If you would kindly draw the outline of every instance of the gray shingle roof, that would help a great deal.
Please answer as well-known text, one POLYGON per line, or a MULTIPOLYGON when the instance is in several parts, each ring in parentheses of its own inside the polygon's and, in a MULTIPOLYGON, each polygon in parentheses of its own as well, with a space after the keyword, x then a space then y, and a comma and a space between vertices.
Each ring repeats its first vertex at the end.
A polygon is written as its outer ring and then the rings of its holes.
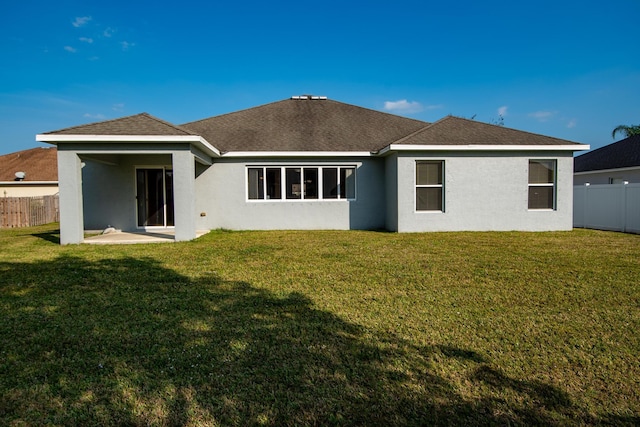
POLYGON ((46 133, 46 134, 81 135, 154 135, 173 136, 194 135, 189 131, 184 129, 146 113, 139 114, 116 119, 93 123, 63 129, 46 133))
POLYGON ((211 144, 224 152, 236 151, 372 151, 383 147, 427 125, 427 122, 402 117, 331 100, 302 100, 288 99, 244 110, 180 125, 202 136, 211 144))
POLYGON ((611 169, 640 166, 640 135, 635 135, 614 143, 575 157, 574 162, 574 172, 583 172, 587 171, 611 169))
POLYGON ((145 113, 112 120, 78 126, 46 133, 52 135, 158 135, 169 136, 199 135, 222 152, 351 152, 355 151, 376 152, 392 144, 423 145, 563 145, 579 144, 564 140, 465 119, 449 116, 432 124, 422 121, 403 117, 326 99, 288 99, 176 126, 145 113))
POLYGON ((577 143, 565 140, 527 132, 452 116, 448 116, 396 142, 396 144, 419 145, 465 145, 469 144, 476 145, 572 145, 577 143))

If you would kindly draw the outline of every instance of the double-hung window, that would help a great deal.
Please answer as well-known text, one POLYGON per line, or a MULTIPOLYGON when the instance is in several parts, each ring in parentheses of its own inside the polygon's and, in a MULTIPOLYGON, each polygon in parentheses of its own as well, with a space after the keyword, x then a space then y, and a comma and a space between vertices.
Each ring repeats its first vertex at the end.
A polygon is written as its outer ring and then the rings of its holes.
POLYGON ((437 211, 444 212, 444 161, 416 161, 416 186, 415 191, 416 197, 415 201, 416 211, 437 211))
POLYGON ((528 196, 528 208, 532 210, 552 210, 556 208, 556 160, 529 160, 529 173, 528 196))
POLYGON ((355 166, 343 167, 333 166, 329 167, 307 166, 283 166, 281 167, 247 167, 247 196, 249 200, 310 200, 333 199, 355 199, 355 166))

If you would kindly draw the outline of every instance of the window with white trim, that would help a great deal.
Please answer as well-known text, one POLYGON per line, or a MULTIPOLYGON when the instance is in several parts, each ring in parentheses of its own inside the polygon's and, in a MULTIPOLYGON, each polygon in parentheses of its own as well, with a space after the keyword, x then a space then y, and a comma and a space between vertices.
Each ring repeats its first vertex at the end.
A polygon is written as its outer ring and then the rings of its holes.
POLYGON ((321 200, 344 199, 355 199, 355 167, 351 166, 344 167, 338 166, 321 167, 317 166, 284 166, 280 167, 247 167, 247 199, 252 200, 321 200))
POLYGON ((556 209, 556 160, 529 160, 528 206, 529 210, 552 210, 556 209))
POLYGON ((415 188, 416 200, 415 205, 416 211, 437 211, 444 212, 444 161, 436 161, 430 160, 428 161, 416 161, 416 167, 415 188))

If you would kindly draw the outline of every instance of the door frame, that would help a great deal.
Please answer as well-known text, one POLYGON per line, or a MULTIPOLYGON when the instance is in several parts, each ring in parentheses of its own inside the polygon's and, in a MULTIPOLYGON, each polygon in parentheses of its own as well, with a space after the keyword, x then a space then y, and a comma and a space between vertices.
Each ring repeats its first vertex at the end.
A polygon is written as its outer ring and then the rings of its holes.
MULTIPOLYGON (((143 230, 175 229, 175 215, 174 198, 173 193, 171 198, 171 209, 173 209, 173 225, 167 225, 168 219, 167 215, 169 208, 167 194, 167 185, 166 181, 167 177, 167 172, 171 172, 171 178, 173 181, 173 167, 170 165, 139 165, 134 167, 134 197, 135 203, 134 216, 134 221, 136 225, 136 229, 143 230), (163 184, 162 192, 163 194, 163 225, 139 225, 139 218, 138 187, 138 170, 162 170, 163 184)), ((172 191, 175 194, 175 189, 172 183, 171 187, 172 191)))

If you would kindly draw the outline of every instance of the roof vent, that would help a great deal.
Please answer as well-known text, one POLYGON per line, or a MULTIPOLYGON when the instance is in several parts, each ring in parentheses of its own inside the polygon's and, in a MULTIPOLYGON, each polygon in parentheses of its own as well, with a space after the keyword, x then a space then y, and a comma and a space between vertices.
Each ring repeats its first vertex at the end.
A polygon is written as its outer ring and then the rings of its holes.
POLYGON ((22 171, 20 171, 15 173, 15 180, 18 181, 23 181, 25 178, 26 177, 26 173, 22 171))
POLYGON ((298 95, 300 96, 292 96, 291 99, 294 100, 326 100, 327 96, 304 95, 298 95))

